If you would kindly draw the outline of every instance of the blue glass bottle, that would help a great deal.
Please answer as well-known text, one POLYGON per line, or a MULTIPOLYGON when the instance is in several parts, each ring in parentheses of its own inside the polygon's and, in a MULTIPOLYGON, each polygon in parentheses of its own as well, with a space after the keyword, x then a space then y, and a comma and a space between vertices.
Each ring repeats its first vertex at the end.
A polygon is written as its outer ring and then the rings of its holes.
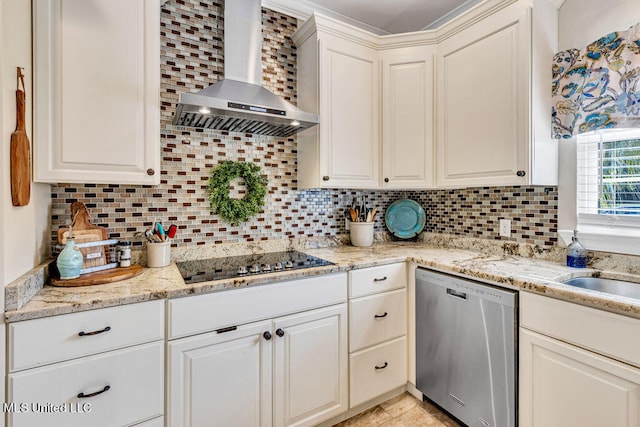
POLYGON ((577 230, 574 230, 574 234, 572 238, 572 242, 567 248, 567 266, 577 268, 586 268, 587 260, 586 252, 586 248, 579 242, 577 234, 577 230))

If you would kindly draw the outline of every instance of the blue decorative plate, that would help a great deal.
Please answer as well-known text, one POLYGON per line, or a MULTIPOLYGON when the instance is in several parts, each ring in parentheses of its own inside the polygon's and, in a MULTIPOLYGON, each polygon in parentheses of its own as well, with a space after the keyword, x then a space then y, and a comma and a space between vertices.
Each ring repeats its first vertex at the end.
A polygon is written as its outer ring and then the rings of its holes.
POLYGON ((388 229, 394 236, 403 239, 408 239, 414 237, 423 230, 426 222, 426 215, 424 210, 421 205, 414 201, 409 199, 401 199, 392 203, 385 213, 385 222, 388 229))

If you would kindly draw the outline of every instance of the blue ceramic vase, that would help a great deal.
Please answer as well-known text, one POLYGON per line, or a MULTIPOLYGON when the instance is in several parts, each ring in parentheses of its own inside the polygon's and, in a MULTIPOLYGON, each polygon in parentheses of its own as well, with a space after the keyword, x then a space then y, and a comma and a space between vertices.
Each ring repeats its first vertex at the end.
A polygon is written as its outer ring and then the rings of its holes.
POLYGON ((83 263, 83 256, 79 248, 76 246, 75 239, 71 238, 68 238, 64 248, 58 257, 56 263, 61 279, 71 279, 79 277, 81 268, 83 263))

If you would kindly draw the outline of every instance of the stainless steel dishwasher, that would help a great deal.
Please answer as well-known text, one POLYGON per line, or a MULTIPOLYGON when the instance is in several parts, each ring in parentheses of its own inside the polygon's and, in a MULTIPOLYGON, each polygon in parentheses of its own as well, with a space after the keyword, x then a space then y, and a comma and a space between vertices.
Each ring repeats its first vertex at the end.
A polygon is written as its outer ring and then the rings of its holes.
POLYGON ((470 427, 516 427, 516 383, 517 367, 516 358, 517 304, 518 292, 501 289, 456 277, 419 268, 416 272, 416 386, 423 394, 470 427))

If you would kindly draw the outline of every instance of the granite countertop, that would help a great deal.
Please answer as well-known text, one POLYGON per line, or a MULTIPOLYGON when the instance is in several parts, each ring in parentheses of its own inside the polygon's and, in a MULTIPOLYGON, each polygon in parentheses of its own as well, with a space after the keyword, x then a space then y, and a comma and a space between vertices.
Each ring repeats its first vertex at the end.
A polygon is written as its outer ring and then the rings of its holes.
POLYGON ((437 270, 479 279, 499 286, 533 292, 634 317, 640 318, 640 300, 615 296, 565 285, 559 282, 570 278, 593 275, 626 280, 639 281, 639 276, 589 269, 576 269, 567 267, 555 262, 517 256, 464 249, 447 248, 420 243, 386 242, 366 248, 341 245, 322 248, 304 249, 306 253, 331 261, 336 265, 222 280, 186 285, 175 264, 162 268, 147 268, 140 276, 111 284, 71 288, 61 288, 46 286, 22 308, 5 312, 7 323, 81 311, 159 299, 171 298, 288 280, 322 274, 328 274, 393 263, 408 261, 437 270))

